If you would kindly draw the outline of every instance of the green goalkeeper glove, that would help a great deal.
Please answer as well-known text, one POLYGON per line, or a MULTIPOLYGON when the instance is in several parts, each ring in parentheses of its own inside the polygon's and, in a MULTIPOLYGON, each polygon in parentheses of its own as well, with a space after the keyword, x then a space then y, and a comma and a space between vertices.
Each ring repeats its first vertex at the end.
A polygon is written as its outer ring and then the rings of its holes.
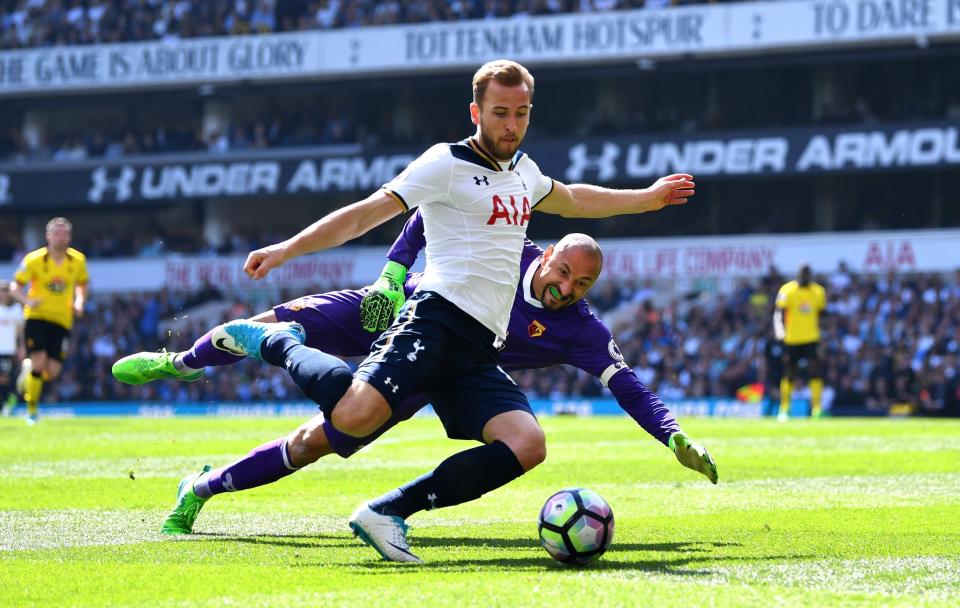
POLYGON ((368 292, 361 301, 361 326, 368 332, 384 331, 389 327, 399 312, 405 301, 404 288, 408 269, 397 262, 388 261, 383 270, 379 279, 368 288, 368 292))
POLYGON ((704 475, 714 484, 718 484, 718 475, 716 463, 705 448, 695 443, 684 432, 678 432, 671 435, 667 445, 673 450, 679 462, 686 467, 704 475))

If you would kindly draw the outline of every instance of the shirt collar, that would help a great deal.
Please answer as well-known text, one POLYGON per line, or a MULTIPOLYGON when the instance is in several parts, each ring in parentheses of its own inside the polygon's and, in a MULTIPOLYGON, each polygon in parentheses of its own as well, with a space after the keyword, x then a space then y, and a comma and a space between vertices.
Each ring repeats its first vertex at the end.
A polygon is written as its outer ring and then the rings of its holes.
POLYGON ((531 305, 537 308, 543 308, 542 303, 532 294, 532 282, 541 265, 539 256, 533 260, 527 269, 523 279, 523 295, 526 302, 531 305))

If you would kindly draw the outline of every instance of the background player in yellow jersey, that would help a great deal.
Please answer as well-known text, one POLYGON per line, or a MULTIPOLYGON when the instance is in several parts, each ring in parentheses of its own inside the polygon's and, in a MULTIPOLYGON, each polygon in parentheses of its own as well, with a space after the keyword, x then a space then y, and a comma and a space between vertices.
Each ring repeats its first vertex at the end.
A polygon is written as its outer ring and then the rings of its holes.
POLYGON ((782 421, 787 420, 794 382, 797 378, 801 360, 806 360, 811 401, 811 417, 821 416, 823 383, 819 351, 820 339, 819 318, 826 305, 826 296, 824 288, 812 280, 810 265, 803 264, 799 269, 798 278, 783 285, 778 292, 773 322, 775 337, 784 343, 784 371, 780 385, 780 408, 778 418, 782 421))
POLYGON ((37 421, 39 401, 44 381, 56 379, 61 374, 63 362, 67 355, 68 340, 75 316, 82 316, 87 294, 88 273, 84 254, 69 247, 72 234, 72 224, 64 218, 58 217, 49 221, 46 227, 47 246, 28 253, 18 267, 11 285, 11 293, 24 307, 25 322, 24 333, 28 358, 24 363, 22 390, 28 409, 27 423, 32 424, 37 421))

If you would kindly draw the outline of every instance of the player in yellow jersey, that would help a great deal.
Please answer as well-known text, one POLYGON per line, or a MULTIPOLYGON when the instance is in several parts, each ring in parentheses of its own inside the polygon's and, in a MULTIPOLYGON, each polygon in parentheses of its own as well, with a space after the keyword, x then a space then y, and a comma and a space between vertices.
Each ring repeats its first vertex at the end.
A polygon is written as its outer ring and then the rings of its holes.
POLYGON ((56 379, 60 374, 67 354, 68 340, 75 316, 81 318, 87 295, 88 275, 85 256, 69 246, 72 234, 72 224, 64 218, 58 217, 49 221, 46 227, 47 246, 28 253, 17 268, 11 287, 11 295, 24 306, 24 335, 28 359, 23 364, 21 389, 28 408, 27 424, 34 424, 38 418, 38 405, 44 382, 56 379))
POLYGON ((808 378, 811 400, 811 417, 821 416, 823 383, 819 350, 820 346, 819 316, 826 306, 826 293, 821 285, 812 281, 811 266, 804 264, 799 269, 798 278, 783 285, 778 292, 773 322, 776 339, 784 343, 784 371, 780 385, 781 400, 778 419, 784 422, 788 417, 793 386, 798 374, 799 365, 802 360, 807 361, 808 378))

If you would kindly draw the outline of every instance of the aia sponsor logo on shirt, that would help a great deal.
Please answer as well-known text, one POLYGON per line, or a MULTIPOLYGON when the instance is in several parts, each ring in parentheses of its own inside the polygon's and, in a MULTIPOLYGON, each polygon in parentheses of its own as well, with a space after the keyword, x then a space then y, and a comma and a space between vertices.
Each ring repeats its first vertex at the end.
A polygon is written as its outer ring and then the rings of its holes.
POLYGON ((491 200, 492 204, 492 212, 487 222, 487 225, 493 225, 498 223, 502 220, 507 225, 515 225, 524 226, 529 222, 531 215, 531 209, 528 198, 524 196, 521 201, 517 201, 515 196, 511 195, 505 200, 498 195, 494 195, 491 200))
POLYGON ((536 320, 534 320, 528 327, 528 333, 529 337, 534 338, 542 336, 545 332, 547 328, 543 324, 536 320))

